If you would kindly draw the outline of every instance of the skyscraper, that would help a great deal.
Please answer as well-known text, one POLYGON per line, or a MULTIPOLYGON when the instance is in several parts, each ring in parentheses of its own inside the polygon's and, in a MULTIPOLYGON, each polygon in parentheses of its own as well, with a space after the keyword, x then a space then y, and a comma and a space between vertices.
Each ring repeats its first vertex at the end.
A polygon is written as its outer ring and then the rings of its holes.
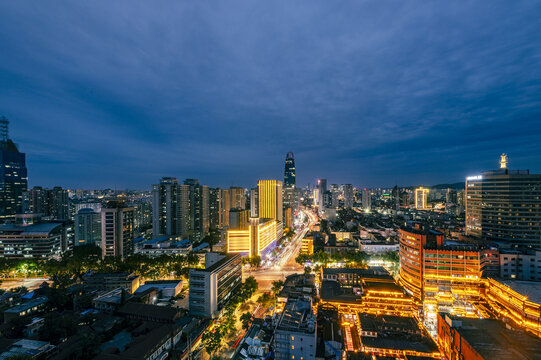
POLYGON ((173 177, 163 177, 160 181, 160 183, 152 186, 152 214, 153 236, 157 237, 161 236, 182 235, 181 223, 180 200, 180 190, 178 180, 173 177))
POLYGON ((365 187, 362 191, 362 206, 364 210, 370 210, 371 208, 371 196, 370 191, 366 188, 365 187))
POLYGON ((15 144, 9 137, 8 129, 9 121, 3 116, 0 120, 0 219, 12 217, 16 214, 22 212, 22 206, 23 194, 27 189, 28 183, 25 159, 25 154, 20 152, 15 144))
POLYGON ((99 246, 101 242, 101 214, 89 208, 84 208, 79 210, 77 214, 75 214, 75 230, 74 228, 75 236, 74 246, 89 245, 94 245, 99 246))
POLYGON ((295 164, 294 156, 292 152, 288 152, 286 156, 285 164, 284 179, 284 188, 291 188, 296 186, 295 164))
POLYGON ((183 184, 189 186, 190 196, 190 239, 199 240, 209 234, 210 223, 209 220, 209 187, 206 185, 200 185, 199 180, 195 179, 186 179, 183 184))
POLYGON ((429 190, 428 188, 420 187, 415 189, 415 208, 419 210, 426 210, 428 207, 427 202, 428 198, 429 190))
POLYGON ((353 188, 352 184, 344 184, 344 207, 349 209, 353 207, 354 199, 353 188))
POLYGON ((240 209, 244 210, 246 207, 246 197, 245 192, 247 191, 243 188, 239 187, 230 187, 230 199, 231 203, 230 208, 233 209, 240 209))
POLYGON ((467 235, 498 242, 510 246, 541 246, 541 174, 530 174, 528 170, 507 170, 507 156, 503 153, 499 170, 484 172, 480 175, 472 176, 466 178, 465 202, 466 206, 466 217, 465 222, 467 235))
POLYGON ((134 229, 134 224, 135 208, 131 207, 125 207, 123 201, 110 201, 102 208, 101 215, 101 240, 102 256, 115 256, 123 259, 133 253, 134 229))
POLYGON ((260 218, 274 219, 283 223, 283 212, 282 189, 282 182, 278 180, 258 180, 258 214, 260 218))
POLYGON ((222 216, 222 188, 210 188, 209 191, 209 220, 211 229, 218 229, 222 228, 221 216, 222 216))
POLYGON ((330 185, 331 201, 331 208, 336 209, 339 207, 339 197, 341 193, 340 188, 337 184, 332 184, 330 185))
POLYGON ((45 189, 40 186, 35 186, 27 192, 28 194, 28 199, 29 203, 28 210, 33 213, 51 217, 56 220, 65 220, 70 219, 69 206, 69 200, 68 191, 57 186, 52 189, 45 189))
POLYGON ((317 184, 317 190, 318 188, 317 197, 317 205, 321 212, 325 207, 325 196, 327 192, 327 180, 325 179, 318 179, 317 184))
POLYGON ((256 188, 252 188, 250 191, 250 217, 255 218, 259 217, 258 216, 258 193, 257 186, 256 188))

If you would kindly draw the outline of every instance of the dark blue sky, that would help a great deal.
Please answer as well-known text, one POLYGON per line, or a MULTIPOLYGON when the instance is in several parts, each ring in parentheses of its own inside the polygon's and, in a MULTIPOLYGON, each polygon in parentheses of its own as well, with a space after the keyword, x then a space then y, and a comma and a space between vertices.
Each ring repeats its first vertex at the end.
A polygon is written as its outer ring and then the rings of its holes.
POLYGON ((0 113, 11 119, 11 135, 27 155, 30 185, 85 187, 148 188, 162 176, 195 177, 212 186, 254 185, 257 178, 282 178, 286 152, 295 152, 298 182, 302 185, 324 176, 331 183, 352 183, 358 186, 429 184, 460 181, 468 175, 496 167, 500 152, 508 152, 511 167, 541 172, 541 1, 312 1, 172 1, 150 2, 124 1, 1 1, 0 6, 0 113))

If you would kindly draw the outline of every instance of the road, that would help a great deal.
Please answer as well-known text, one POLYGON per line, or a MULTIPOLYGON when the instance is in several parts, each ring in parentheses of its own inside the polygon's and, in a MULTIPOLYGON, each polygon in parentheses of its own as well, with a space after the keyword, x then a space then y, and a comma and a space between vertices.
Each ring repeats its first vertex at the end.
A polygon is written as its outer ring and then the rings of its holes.
POLYGON ((243 271, 244 277, 254 276, 258 282, 259 290, 267 291, 271 289, 273 281, 284 280, 288 275, 303 272, 304 268, 295 262, 295 259, 298 255, 302 245, 302 240, 313 225, 317 223, 318 217, 310 211, 305 210, 301 211, 308 217, 309 221, 298 228, 296 234, 291 241, 274 260, 274 264, 269 266, 264 266, 258 269, 252 270, 250 269, 243 271))

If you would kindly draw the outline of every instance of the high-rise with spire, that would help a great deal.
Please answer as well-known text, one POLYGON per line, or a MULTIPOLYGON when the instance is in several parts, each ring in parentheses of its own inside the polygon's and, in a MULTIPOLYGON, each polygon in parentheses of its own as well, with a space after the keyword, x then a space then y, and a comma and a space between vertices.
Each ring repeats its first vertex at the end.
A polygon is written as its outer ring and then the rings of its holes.
POLYGON ((295 188, 296 184, 295 163, 294 156, 292 152, 288 152, 286 156, 285 165, 284 177, 283 190, 283 202, 284 210, 290 208, 294 211, 296 203, 295 188))
POLYGON ((8 128, 9 122, 5 117, 1 117, 0 120, 0 219, 13 217, 16 214, 22 212, 22 200, 23 192, 27 191, 28 182, 27 177, 27 171, 25 159, 25 154, 20 152, 17 146, 9 137, 8 128))

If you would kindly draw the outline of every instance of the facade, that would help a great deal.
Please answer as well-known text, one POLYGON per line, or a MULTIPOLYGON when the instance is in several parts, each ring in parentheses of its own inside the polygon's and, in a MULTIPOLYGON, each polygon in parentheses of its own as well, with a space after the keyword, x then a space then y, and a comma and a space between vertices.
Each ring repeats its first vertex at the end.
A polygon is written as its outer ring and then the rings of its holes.
POLYGON ((316 188, 317 190, 317 195, 315 198, 315 203, 318 207, 320 211, 323 211, 325 207, 325 198, 327 191, 327 180, 325 179, 318 179, 316 188))
POLYGON ((124 202, 110 201, 106 206, 102 208, 101 217, 101 240, 102 256, 114 256, 124 258, 134 253, 134 221, 135 209, 132 207, 124 207, 124 202))
POLYGON ((182 235, 183 233, 180 207, 181 209, 181 201, 179 184, 177 179, 172 177, 165 177, 161 179, 159 184, 152 185, 152 215, 153 235, 154 237, 176 235, 182 235))
POLYGON ((248 210, 235 209, 231 209, 229 215, 229 229, 234 230, 241 230, 248 229, 250 222, 250 211, 248 210))
POLYGON ((226 227, 229 226, 229 212, 231 208, 231 190, 229 189, 223 189, 222 192, 222 197, 221 201, 222 205, 221 214, 221 219, 222 227, 226 227))
POLYGON ((295 195, 296 195, 295 189, 296 185, 295 164, 294 156, 292 152, 288 152, 286 156, 284 173, 283 194, 283 203, 284 209, 290 208, 295 210, 297 204, 295 195))
POLYGON ((244 254, 251 257, 256 256, 260 256, 266 253, 273 248, 274 243, 275 244, 281 229, 280 223, 273 219, 251 218, 248 228, 239 230, 231 229, 227 231, 227 253, 237 253, 244 254))
POLYGON ((209 191, 209 215, 210 229, 221 229, 222 227, 221 217, 222 209, 222 188, 210 188, 209 191))
POLYGON ((274 347, 276 360, 315 360, 317 334, 316 330, 317 324, 317 320, 313 312, 311 298, 307 297, 291 298, 290 296, 280 316, 275 332, 274 347))
POLYGON ((350 209, 348 208, 352 208, 354 203, 354 197, 353 186, 350 184, 344 184, 343 188, 344 190, 344 207, 350 209))
POLYGON ((255 218, 257 218, 259 213, 258 210, 258 189, 253 187, 250 191, 250 217, 255 218))
POLYGON ((244 210, 246 207, 246 197, 245 192, 247 191, 243 188, 239 187, 230 187, 230 199, 231 203, 230 208, 233 209, 240 209, 244 210))
POLYGON ((66 241, 66 229, 63 223, 59 222, 37 222, 30 224, 12 224, 0 225, 0 258, 9 259, 34 258, 38 259, 59 258, 63 252, 66 241))
POLYGON ((68 191, 59 187, 55 187, 52 189, 43 188, 39 186, 36 186, 28 191, 27 196, 28 205, 25 211, 50 217, 55 220, 65 220, 70 219, 69 206, 69 200, 68 191))
POLYGON ((89 291, 99 290, 100 291, 109 291, 121 288, 127 289, 129 293, 133 294, 137 290, 140 285, 140 277, 132 273, 127 272, 123 273, 95 273, 90 275, 86 275, 83 280, 84 287, 89 291))
POLYGON ((466 218, 466 231, 467 235, 497 242, 508 247, 527 246, 535 247, 541 245, 541 174, 530 174, 528 170, 510 170, 505 167, 494 171, 485 172, 480 175, 467 177, 466 182, 465 196, 466 218))
POLYGON ((16 214, 22 212, 23 198, 23 193, 27 191, 28 182, 25 155, 19 151, 16 145, 8 136, 8 126, 9 122, 4 116, 0 120, 0 219, 11 218, 16 214))
POLYGON ((76 214, 74 218, 75 246, 88 245, 95 245, 99 246, 101 243, 101 213, 93 211, 93 209, 83 208, 76 214))
POLYGON ((206 185, 200 185, 198 179, 185 179, 184 185, 189 186, 190 222, 190 239, 195 240, 200 240, 209 234, 210 227, 209 214, 209 187, 206 185))
POLYGON ((370 210, 371 208, 371 195, 369 190, 365 188, 362 191, 362 208, 365 210, 370 210))
POLYGON ((189 276, 189 309, 191 315, 201 316, 213 318, 217 316, 241 285, 242 281, 242 264, 240 254, 228 255, 223 255, 216 253, 207 253, 205 256, 205 269, 190 269, 189 276))
POLYGON ((428 229, 417 223, 412 223, 400 229, 400 284, 418 300, 422 303, 424 315, 435 320, 436 311, 447 311, 466 316, 472 316, 476 313, 472 303, 481 297, 480 286, 482 275, 493 271, 494 264, 498 262, 498 251, 490 248, 480 248, 474 245, 455 243, 444 243, 444 235, 440 232, 428 229))
POLYGON ((447 359, 476 360, 509 359, 538 359, 541 352, 541 340, 532 337, 523 332, 506 328, 505 324, 495 319, 481 319, 461 318, 448 313, 440 312, 437 318, 437 333, 438 345, 447 359))
POLYGON ((427 203, 428 199, 429 189, 421 187, 415 189, 415 208, 418 210, 424 210, 428 209, 428 207, 427 203))
POLYGON ((282 182, 278 180, 258 180, 258 214, 260 218, 273 219, 283 223, 283 212, 282 189, 282 182))

